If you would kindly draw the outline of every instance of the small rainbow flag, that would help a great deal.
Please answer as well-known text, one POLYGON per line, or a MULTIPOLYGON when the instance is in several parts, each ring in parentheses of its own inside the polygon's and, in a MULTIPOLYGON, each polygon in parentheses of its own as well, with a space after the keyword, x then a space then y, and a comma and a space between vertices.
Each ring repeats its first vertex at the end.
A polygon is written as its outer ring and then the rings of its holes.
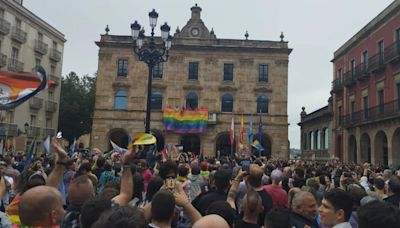
POLYGON ((201 108, 194 110, 178 110, 168 107, 164 109, 163 116, 164 122, 163 124, 164 130, 173 132, 179 134, 188 134, 186 133, 196 134, 205 133, 207 129, 208 119, 208 108, 201 108))

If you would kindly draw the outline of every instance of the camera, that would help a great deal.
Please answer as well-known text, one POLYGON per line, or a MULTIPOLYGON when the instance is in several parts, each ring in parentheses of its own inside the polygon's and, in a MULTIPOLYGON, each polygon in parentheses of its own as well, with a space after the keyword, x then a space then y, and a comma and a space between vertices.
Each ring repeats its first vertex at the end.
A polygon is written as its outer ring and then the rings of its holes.
POLYGON ((242 172, 243 171, 249 172, 250 164, 250 160, 242 160, 241 164, 242 168, 242 172))

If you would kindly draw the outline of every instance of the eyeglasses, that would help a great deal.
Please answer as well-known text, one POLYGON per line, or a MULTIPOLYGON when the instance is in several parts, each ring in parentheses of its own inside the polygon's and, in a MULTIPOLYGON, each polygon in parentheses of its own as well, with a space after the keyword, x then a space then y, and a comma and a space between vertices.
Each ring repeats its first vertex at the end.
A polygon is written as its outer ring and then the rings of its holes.
POLYGON ((167 176, 166 179, 176 179, 176 177, 174 176, 167 176))

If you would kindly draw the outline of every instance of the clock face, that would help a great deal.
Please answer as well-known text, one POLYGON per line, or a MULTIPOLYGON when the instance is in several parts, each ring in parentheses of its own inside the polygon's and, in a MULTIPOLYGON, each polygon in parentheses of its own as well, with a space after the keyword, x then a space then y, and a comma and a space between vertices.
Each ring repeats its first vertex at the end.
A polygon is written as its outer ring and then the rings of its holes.
POLYGON ((199 29, 198 28, 195 28, 191 29, 191 35, 194 36, 198 36, 199 34, 199 29))

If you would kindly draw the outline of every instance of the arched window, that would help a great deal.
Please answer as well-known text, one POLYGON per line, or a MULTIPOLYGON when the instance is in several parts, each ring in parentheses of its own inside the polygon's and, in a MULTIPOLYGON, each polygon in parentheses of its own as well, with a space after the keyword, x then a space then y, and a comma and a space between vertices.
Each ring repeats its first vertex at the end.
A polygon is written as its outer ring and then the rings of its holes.
POLYGON ((198 97, 196 93, 194 92, 190 92, 186 97, 186 108, 190 109, 194 109, 198 108, 198 97))
POLYGON ((127 93, 124 91, 118 91, 115 95, 114 105, 114 109, 120 109, 125 110, 126 108, 127 93))
POLYGON ((321 142, 320 131, 318 130, 316 130, 315 133, 316 140, 315 141, 316 144, 315 149, 318 149, 316 150, 320 149, 321 142))
POLYGON ((307 149, 310 150, 311 150, 312 146, 312 132, 310 132, 308 133, 307 142, 307 149))
POLYGON ((153 93, 152 91, 151 102, 151 109, 154 110, 162 110, 162 103, 163 97, 161 92, 155 91, 153 93))
POLYGON ((257 98, 257 113, 268 113, 268 104, 269 100, 267 96, 262 95, 257 98))
POLYGON ((311 136, 311 148, 309 149, 314 150, 315 148, 315 132, 310 132, 311 136))
POLYGON ((233 112, 233 98, 231 94, 225 94, 222 96, 221 103, 221 112, 233 112))

